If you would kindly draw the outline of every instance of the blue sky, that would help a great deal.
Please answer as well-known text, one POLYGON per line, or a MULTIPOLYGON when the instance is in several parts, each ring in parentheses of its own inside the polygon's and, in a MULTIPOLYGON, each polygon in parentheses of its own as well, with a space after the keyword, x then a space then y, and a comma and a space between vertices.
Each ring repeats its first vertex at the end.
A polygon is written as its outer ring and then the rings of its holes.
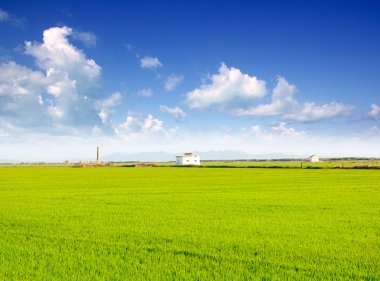
POLYGON ((88 157, 97 145, 101 146, 104 154, 155 151, 173 152, 219 150, 239 150, 254 154, 279 153, 303 157, 313 154, 324 156, 365 156, 380 157, 380 4, 374 1, 236 1, 219 3, 214 1, 124 1, 96 1, 89 6, 87 2, 19 1, 4 0, 0 5, 0 160, 55 161, 88 157))

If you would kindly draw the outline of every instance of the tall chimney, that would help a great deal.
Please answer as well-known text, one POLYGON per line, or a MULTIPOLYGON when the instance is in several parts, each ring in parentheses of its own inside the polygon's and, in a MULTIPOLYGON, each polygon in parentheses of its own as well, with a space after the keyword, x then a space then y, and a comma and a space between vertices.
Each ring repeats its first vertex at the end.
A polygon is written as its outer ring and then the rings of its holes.
POLYGON ((98 165, 100 162, 100 150, 98 145, 97 150, 97 160, 96 161, 98 165))

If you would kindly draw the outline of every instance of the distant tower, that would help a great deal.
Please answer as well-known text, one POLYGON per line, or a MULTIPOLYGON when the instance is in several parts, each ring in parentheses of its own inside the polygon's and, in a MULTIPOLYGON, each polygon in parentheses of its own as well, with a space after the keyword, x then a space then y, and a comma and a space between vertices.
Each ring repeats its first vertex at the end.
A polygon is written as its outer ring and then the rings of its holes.
POLYGON ((100 150, 98 145, 97 150, 97 159, 96 157, 97 160, 96 161, 98 165, 100 162, 100 150))

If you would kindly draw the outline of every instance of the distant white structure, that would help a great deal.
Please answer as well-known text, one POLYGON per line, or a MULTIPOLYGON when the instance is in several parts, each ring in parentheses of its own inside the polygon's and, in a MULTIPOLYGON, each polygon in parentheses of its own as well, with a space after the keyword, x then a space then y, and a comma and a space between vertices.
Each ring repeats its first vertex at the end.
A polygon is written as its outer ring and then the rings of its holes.
POLYGON ((198 155, 191 153, 186 153, 182 155, 177 155, 176 158, 176 165, 182 166, 185 165, 200 165, 200 159, 199 155, 198 155))
POLYGON ((314 163, 315 162, 319 162, 320 161, 319 156, 315 155, 313 155, 309 157, 309 161, 314 163))

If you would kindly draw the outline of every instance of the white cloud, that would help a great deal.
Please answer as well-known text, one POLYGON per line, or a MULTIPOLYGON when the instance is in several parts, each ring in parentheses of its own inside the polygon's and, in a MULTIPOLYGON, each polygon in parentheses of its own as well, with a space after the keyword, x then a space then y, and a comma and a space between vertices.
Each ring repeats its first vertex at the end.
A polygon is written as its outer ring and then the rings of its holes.
POLYGON ((122 123, 115 127, 115 133, 119 136, 126 138, 146 137, 157 133, 164 132, 163 121, 156 118, 150 114, 146 116, 137 113, 129 112, 126 120, 122 123))
POLYGON ((108 97, 104 99, 95 101, 95 105, 98 110, 99 110, 98 115, 104 124, 108 123, 110 115, 115 112, 114 108, 120 105, 122 98, 122 94, 119 92, 115 92, 108 97))
POLYGON ((371 103, 371 109, 369 113, 368 114, 369 118, 375 120, 379 118, 380 116, 380 106, 377 106, 379 105, 373 103, 372 105, 371 103))
POLYGON ((104 99, 96 101, 96 105, 101 108, 113 108, 119 105, 122 99, 122 94, 119 92, 114 92, 108 97, 104 99))
POLYGON ((58 118, 58 119, 63 117, 64 115, 64 113, 59 107, 55 106, 49 106, 48 109, 48 113, 54 118, 58 118))
POLYGON ((105 109, 100 109, 100 111, 98 113, 99 118, 101 119, 102 123, 106 124, 109 120, 110 113, 109 110, 105 109))
POLYGON ((243 102, 251 101, 259 99, 265 96, 267 92, 266 87, 266 82, 258 79, 254 76, 249 76, 248 74, 244 74, 238 69, 233 67, 229 68, 223 63, 222 63, 219 69, 219 73, 211 76, 211 84, 203 84, 198 88, 186 94, 186 102, 191 109, 203 109, 214 106, 222 110, 233 108, 242 103, 243 102))
POLYGON ((153 93, 152 89, 148 88, 140 90, 137 93, 137 95, 144 97, 150 97, 154 95, 154 91, 153 93))
POLYGON ((288 113, 283 116, 283 119, 304 122, 311 122, 326 119, 328 119, 350 115, 354 108, 352 106, 339 103, 334 101, 328 104, 318 105, 313 102, 305 103, 296 111, 288 113))
POLYGON ((54 72, 52 69, 51 71, 48 75, 49 81, 50 79, 50 83, 47 87, 47 92, 56 98, 61 98, 65 95, 70 96, 74 99, 78 98, 77 97, 77 82, 76 80, 72 80, 68 77, 67 73, 63 74, 63 75, 59 73, 52 73, 54 72))
POLYGON ((233 115, 240 116, 281 116, 285 120, 290 120, 302 122, 310 122, 350 115, 354 108, 354 107, 340 103, 334 101, 328 104, 317 105, 315 102, 307 102, 301 105, 294 96, 297 91, 296 86, 291 84, 283 77, 278 77, 276 86, 273 91, 271 103, 263 104, 253 107, 236 109, 232 111, 233 115))
POLYGON ((171 108, 165 105, 160 105, 160 110, 164 113, 166 113, 176 118, 177 118, 181 119, 186 118, 187 115, 181 108, 177 107, 171 108))
POLYGON ((281 123, 277 126, 273 126, 268 130, 263 130, 259 125, 255 125, 251 127, 250 132, 256 137, 260 139, 271 141, 277 141, 280 139, 295 139, 302 138, 307 135, 305 131, 299 131, 293 128, 286 126, 288 125, 284 122, 279 122, 281 123))
MULTIPOLYGON (((141 119, 139 117, 132 113, 129 113, 125 121, 119 125, 119 128, 128 131, 137 131, 141 127, 140 124, 142 122, 138 121, 141 119)), ((118 134, 119 131, 119 130, 120 129, 116 128, 118 134)))
POLYGON ((285 122, 281 122, 278 126, 274 126, 270 129, 272 129, 272 131, 280 133, 282 135, 292 137, 297 137, 304 136, 306 133, 303 131, 297 131, 297 130, 293 128, 287 127, 287 125, 285 122))
POLYGON ((274 116, 282 114, 286 112, 291 111, 298 107, 298 102, 294 99, 294 95, 298 89, 293 85, 288 83, 284 77, 278 77, 276 86, 273 90, 271 103, 267 104, 262 104, 255 107, 245 108, 240 108, 232 112, 234 115, 239 116, 249 115, 256 116, 274 116))
POLYGON ((85 89, 94 85, 100 77, 101 72, 101 68, 93 59, 87 59, 84 53, 69 42, 67 37, 72 34, 72 29, 68 27, 53 27, 43 31, 43 42, 42 44, 35 42, 25 41, 25 53, 34 57, 39 67, 46 71, 48 77, 53 74, 55 75, 66 74, 69 79, 77 81, 79 87, 85 89))
POLYGON ((45 87, 47 86, 47 80, 43 73, 38 71, 34 71, 25 67, 18 65, 14 62, 0 64, 0 123, 11 122, 16 125, 30 127, 28 126, 45 125, 48 121, 48 114, 45 109, 40 103, 39 94, 45 91, 45 87))
POLYGON ((96 110, 91 99, 84 99, 84 96, 91 95, 91 92, 97 87, 100 77, 101 71, 101 67, 97 65, 95 61, 87 58, 83 51, 77 48, 68 41, 68 36, 72 34, 72 29, 67 27, 53 27, 43 31, 43 43, 33 42, 25 41, 25 53, 34 57, 37 65, 44 71, 49 84, 46 89, 47 93, 51 95, 48 113, 52 116, 55 123, 60 123, 72 126, 80 125, 85 127, 98 121, 96 110))
POLYGON ((0 118, 3 122, 7 120, 20 127, 37 127, 42 128, 48 126, 59 127, 66 126, 92 126, 100 121, 97 110, 96 97, 96 89, 100 80, 101 68, 92 59, 88 59, 84 53, 69 42, 68 37, 73 31, 67 27, 53 27, 44 31, 43 38, 43 43, 33 42, 25 42, 25 54, 31 55, 39 69, 37 71, 17 64, 13 62, 4 63, 0 65, 0 101, 2 105, 0 111, 0 118))
POLYGON ((38 71, 34 71, 28 68, 19 65, 12 61, 11 62, 5 63, 0 64, 0 96, 13 96, 32 95, 43 92, 45 88, 48 83, 46 76, 42 72, 38 71))
POLYGON ((164 87, 165 91, 168 92, 173 91, 176 87, 177 85, 183 81, 184 77, 181 73, 181 75, 172 74, 168 76, 165 82, 164 87))
POLYGON ((148 115, 144 120, 142 124, 142 128, 143 132, 159 132, 163 130, 162 124, 163 126, 163 121, 158 120, 160 119, 155 118, 151 115, 148 115))
POLYGON ((97 37, 94 33, 90 32, 82 32, 75 30, 73 30, 71 36, 76 40, 81 42, 86 45, 84 46, 91 47, 96 46, 97 42, 97 37))
POLYGON ((159 67, 163 67, 163 65, 159 60, 157 57, 152 57, 146 56, 140 60, 140 65, 142 68, 146 68, 151 69, 159 67))

